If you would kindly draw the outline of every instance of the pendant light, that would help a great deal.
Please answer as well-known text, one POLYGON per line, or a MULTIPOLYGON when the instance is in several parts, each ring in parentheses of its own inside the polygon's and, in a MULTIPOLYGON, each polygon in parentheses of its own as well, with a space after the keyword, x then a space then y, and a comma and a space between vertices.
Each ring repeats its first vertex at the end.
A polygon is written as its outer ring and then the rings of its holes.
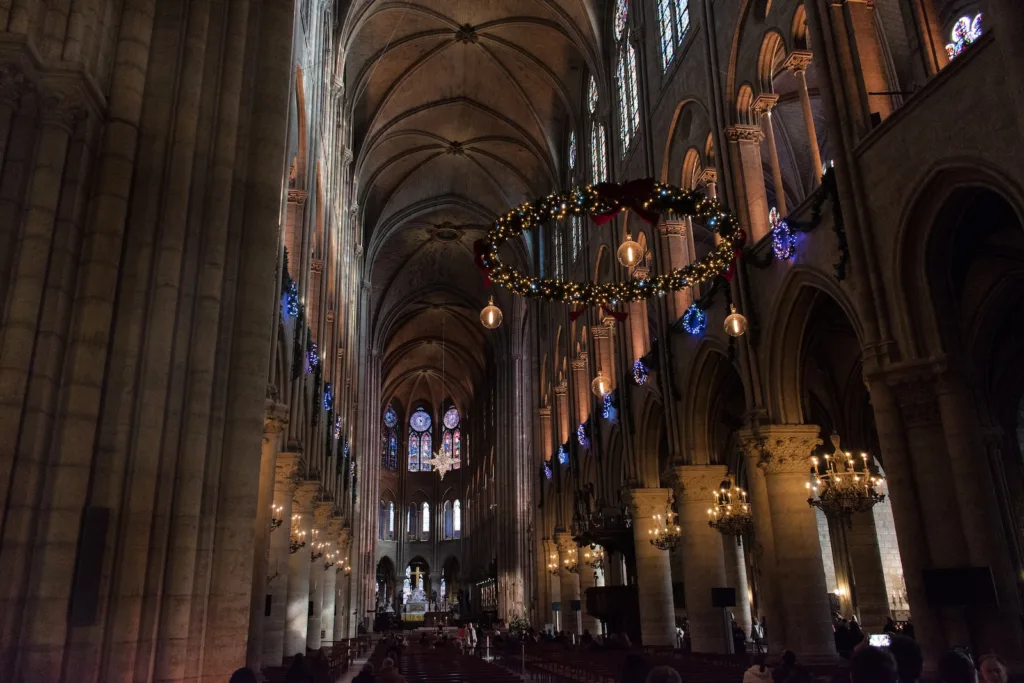
POLYGON ((493 296, 491 296, 488 305, 482 309, 480 316, 480 320, 483 326, 488 329, 497 329, 501 324, 503 319, 503 315, 500 309, 495 305, 493 296))

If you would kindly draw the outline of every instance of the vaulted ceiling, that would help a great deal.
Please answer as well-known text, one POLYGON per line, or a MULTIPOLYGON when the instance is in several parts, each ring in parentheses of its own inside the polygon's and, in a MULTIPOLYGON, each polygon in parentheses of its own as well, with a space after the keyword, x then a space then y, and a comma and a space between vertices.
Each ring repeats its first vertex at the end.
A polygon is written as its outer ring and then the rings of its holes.
POLYGON ((478 316, 487 299, 482 280, 473 263, 473 246, 496 216, 527 199, 547 192, 558 184, 569 122, 579 119, 583 76, 600 65, 598 0, 353 0, 345 25, 345 81, 352 125, 357 193, 370 281, 373 344, 384 356, 384 400, 397 396, 405 406, 422 399, 435 403, 450 395, 465 408, 485 373, 495 334, 480 327, 478 316), (446 388, 442 389, 442 335, 444 351, 446 388))

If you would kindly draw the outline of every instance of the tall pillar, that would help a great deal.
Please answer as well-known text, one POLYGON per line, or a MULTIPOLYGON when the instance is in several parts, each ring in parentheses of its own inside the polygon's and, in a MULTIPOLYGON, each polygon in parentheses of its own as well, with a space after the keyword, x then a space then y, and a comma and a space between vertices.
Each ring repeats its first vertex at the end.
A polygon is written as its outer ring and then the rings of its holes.
MULTIPOLYGON (((647 305, 646 300, 628 302, 628 307, 632 357, 634 361, 640 359, 650 351, 650 331, 648 322, 647 305)), ((649 266, 638 266, 633 269, 632 280, 644 280, 649 277, 651 270, 649 266)), ((650 260, 650 253, 648 253, 648 260, 650 260)))
MULTIPOLYGON (((685 220, 664 220, 659 227, 660 232, 667 243, 667 251, 670 268, 674 270, 690 264, 690 256, 688 242, 688 228, 685 220)), ((692 303, 692 291, 689 288, 671 292, 669 300, 669 314, 672 322, 678 320, 692 303)))
POLYGON ((336 573, 336 580, 335 589, 336 595, 334 629, 334 641, 338 643, 349 638, 348 631, 351 618, 351 611, 349 597, 351 577, 351 572, 346 573, 345 568, 339 564, 334 569, 336 573))
POLYGON ((730 652, 724 625, 723 609, 712 607, 711 589, 727 586, 721 535, 708 524, 707 508, 728 472, 724 465, 690 465, 674 468, 679 526, 682 534, 681 547, 684 562, 683 571, 687 616, 691 633, 692 652, 726 653, 730 652))
POLYGON ((812 53, 805 51, 795 51, 790 54, 784 66, 793 72, 798 82, 798 90, 812 163, 812 179, 814 186, 819 185, 821 180, 823 165, 820 152, 806 78, 806 71, 812 60, 812 53))
POLYGON ((552 410, 549 406, 537 409, 540 427, 540 434, 541 454, 544 461, 550 461, 554 453, 553 438, 554 440, 552 421, 552 410))
POLYGON ((288 586, 285 635, 284 657, 290 657, 298 653, 305 653, 307 641, 309 602, 309 584, 314 504, 320 493, 320 483, 315 481, 302 481, 297 486, 294 497, 292 531, 294 535, 304 531, 305 545, 290 554, 288 565, 288 586))
POLYGON ((322 639, 321 625, 326 557, 331 551, 334 540, 331 536, 329 526, 333 511, 333 502, 321 501, 314 505, 314 528, 316 532, 317 543, 313 544, 309 569, 309 599, 306 647, 310 650, 319 650, 322 639))
POLYGON ((556 418, 556 431, 559 446, 566 443, 570 437, 570 414, 568 404, 568 390, 566 381, 563 378, 554 388, 557 411, 556 418))
POLYGON ((726 136, 730 144, 736 148, 738 159, 739 173, 742 179, 742 196, 746 209, 752 243, 756 243, 769 232, 768 211, 760 148, 764 135, 759 126, 745 125, 735 125, 726 129, 726 136))
POLYGON ((555 541, 558 552, 562 629, 569 633, 580 635, 581 631, 577 611, 573 609, 572 602, 580 600, 580 578, 578 573, 569 571, 566 567, 566 560, 578 562, 579 558, 575 543, 569 534, 564 532, 555 533, 555 541))
POLYGON ((651 533, 656 523, 653 518, 655 514, 665 515, 669 508, 670 490, 659 488, 638 488, 628 490, 627 494, 632 513, 635 550, 639 609, 643 645, 650 647, 670 647, 675 645, 675 626, 669 553, 650 544, 651 533))
POLYGON ((585 423, 589 418, 591 403, 591 391, 590 386, 591 382, 588 373, 588 353, 585 351, 581 351, 576 359, 571 362, 577 405, 577 413, 579 424, 585 423))
POLYGON ((776 555, 774 535, 765 474, 759 466, 761 460, 764 440, 761 433, 748 429, 737 432, 737 439, 744 452, 749 494, 754 524, 754 537, 751 552, 755 583, 758 588, 758 619, 763 623, 769 652, 780 653, 787 647, 776 590, 776 555))
POLYGON ((591 615, 587 609, 587 597, 586 592, 588 588, 597 587, 597 582, 595 572, 593 568, 583 563, 583 554, 578 548, 577 555, 579 559, 578 571, 580 590, 582 625, 582 629, 589 632, 593 636, 600 633, 600 620, 596 617, 591 615))
POLYGON ((884 573, 873 514, 870 510, 852 515, 845 531, 845 536, 853 582, 852 591, 855 598, 861 624, 866 632, 880 632, 885 624, 885 620, 890 614, 884 573))
MULTIPOLYGON (((614 364, 614 328, 615 322, 613 318, 609 317, 603 320, 602 324, 593 326, 591 332, 594 342, 596 373, 604 376, 608 381, 610 386, 613 390, 616 385, 616 374, 614 364)), ((587 397, 589 405, 589 392, 587 397)))
POLYGON ((552 576, 547 564, 559 565, 559 560, 556 541, 547 538, 544 542, 545 558, 544 562, 547 580, 549 587, 551 599, 550 604, 546 605, 543 611, 551 616, 553 629, 560 630, 559 617, 559 612, 554 611, 554 603, 559 603, 559 610, 560 612, 567 608, 561 606, 561 592, 560 571, 552 576))
POLYGON ((835 650, 827 592, 815 513, 807 502, 807 484, 809 480, 810 458, 814 448, 820 444, 819 427, 815 425, 771 425, 760 428, 764 439, 759 467, 764 472, 776 552, 775 580, 781 620, 775 619, 776 626, 784 630, 786 647, 804 656, 835 657, 835 650))
POLYGON ((745 545, 747 541, 738 542, 736 537, 730 536, 722 536, 723 551, 724 555, 727 585, 735 589, 737 602, 733 610, 734 617, 748 639, 751 633, 751 607, 747 575, 745 553, 745 545))
POLYGON ((759 115, 762 129, 768 151, 773 181, 775 187, 776 205, 781 215, 785 216, 788 212, 786 202, 785 193, 772 119, 772 112, 778 102, 779 96, 774 93, 761 93, 755 100, 753 107, 754 111, 759 115))
POLYGON ((334 516, 328 523, 328 537, 331 541, 330 554, 325 560, 322 597, 321 620, 322 641, 333 643, 334 639, 336 612, 336 596, 337 575, 336 568, 340 566, 343 558, 341 551, 342 518, 334 516))
POLYGON ((267 592, 270 597, 270 614, 265 617, 262 666, 267 667, 281 666, 284 654, 285 638, 285 622, 288 598, 288 583, 291 521, 293 513, 293 498, 295 493, 298 473, 301 468, 301 453, 283 452, 278 454, 276 462, 273 505, 275 518, 282 520, 280 526, 271 532, 267 573, 267 592))

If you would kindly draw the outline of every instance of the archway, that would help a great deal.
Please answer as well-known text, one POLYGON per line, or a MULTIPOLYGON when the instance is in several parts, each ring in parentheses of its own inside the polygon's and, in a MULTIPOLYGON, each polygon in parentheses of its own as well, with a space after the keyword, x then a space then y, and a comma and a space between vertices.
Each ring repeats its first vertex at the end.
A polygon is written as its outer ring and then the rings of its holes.
POLYGON ((394 564, 388 556, 384 556, 378 561, 376 569, 376 607, 378 612, 383 611, 389 611, 388 608, 393 609, 395 598, 396 583, 395 568, 394 564))

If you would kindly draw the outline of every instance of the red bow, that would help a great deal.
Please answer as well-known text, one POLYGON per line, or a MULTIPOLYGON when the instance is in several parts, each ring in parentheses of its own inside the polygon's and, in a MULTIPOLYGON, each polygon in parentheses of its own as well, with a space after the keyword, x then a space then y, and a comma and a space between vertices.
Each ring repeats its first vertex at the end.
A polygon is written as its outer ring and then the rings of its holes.
MULTIPOLYGON (((614 311, 605 305, 601 305, 601 310, 616 321, 620 323, 626 320, 628 316, 628 312, 618 312, 614 311)), ((580 306, 569 314, 570 321, 574 322, 585 313, 588 307, 584 306, 580 306)))
POLYGON ((746 239, 745 232, 739 230, 733 245, 733 257, 727 269, 723 274, 723 276, 726 280, 731 282, 734 276, 737 264, 741 256, 743 244, 744 244, 746 239))
POLYGON ((484 263, 484 248, 486 244, 485 240, 481 239, 474 242, 474 263, 484 276, 484 283, 485 287, 490 287, 491 281, 489 275, 489 269, 484 263))
POLYGON ((643 207, 643 202, 653 198, 655 182, 652 178, 634 180, 621 185, 612 183, 600 183, 595 188, 598 198, 602 201, 614 207, 607 211, 593 214, 592 218, 597 225, 602 225, 612 220, 619 211, 623 209, 632 210, 636 215, 649 224, 655 224, 660 215, 643 207))

